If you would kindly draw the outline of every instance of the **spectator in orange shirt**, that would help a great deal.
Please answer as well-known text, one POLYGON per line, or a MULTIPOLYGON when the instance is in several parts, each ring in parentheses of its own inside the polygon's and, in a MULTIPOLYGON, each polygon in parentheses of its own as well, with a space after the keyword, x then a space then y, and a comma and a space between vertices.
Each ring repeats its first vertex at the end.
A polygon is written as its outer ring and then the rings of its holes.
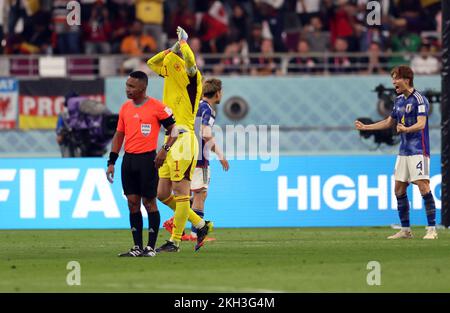
POLYGON ((131 58, 127 59, 123 62, 121 70, 121 75, 131 71, 140 70, 149 73, 148 68, 145 61, 140 58, 145 54, 150 54, 151 52, 155 52, 157 48, 157 44, 153 37, 146 35, 142 33, 142 23, 139 21, 134 21, 131 30, 131 34, 127 36, 122 40, 121 47, 121 52, 131 56, 131 58))
POLYGON ((121 47, 121 53, 126 54, 133 56, 140 56, 151 53, 151 52, 155 52, 157 48, 157 44, 153 37, 146 35, 142 33, 142 24, 138 21, 134 21, 131 30, 131 34, 127 36, 122 40, 121 47))

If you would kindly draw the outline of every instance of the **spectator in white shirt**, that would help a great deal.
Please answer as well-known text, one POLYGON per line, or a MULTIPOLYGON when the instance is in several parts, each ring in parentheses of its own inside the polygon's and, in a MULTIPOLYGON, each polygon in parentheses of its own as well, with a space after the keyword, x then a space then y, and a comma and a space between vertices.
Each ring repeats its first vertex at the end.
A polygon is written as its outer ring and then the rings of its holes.
POLYGON ((411 62, 411 67, 415 74, 436 74, 439 72, 440 68, 439 62, 437 58, 431 55, 430 54, 430 45, 427 43, 422 43, 420 50, 420 54, 414 56, 411 62))

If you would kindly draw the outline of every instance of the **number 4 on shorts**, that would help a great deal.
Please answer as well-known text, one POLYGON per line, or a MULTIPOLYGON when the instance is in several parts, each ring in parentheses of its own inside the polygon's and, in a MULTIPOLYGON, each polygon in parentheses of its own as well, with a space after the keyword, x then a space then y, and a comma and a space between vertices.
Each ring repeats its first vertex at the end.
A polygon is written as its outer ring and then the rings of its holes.
MULTIPOLYGON (((421 170, 419 171, 422 172, 423 166, 422 165, 422 161, 421 161, 416 165, 416 169, 417 169, 421 170)), ((418 174, 421 175, 421 174, 422 173, 418 174)))

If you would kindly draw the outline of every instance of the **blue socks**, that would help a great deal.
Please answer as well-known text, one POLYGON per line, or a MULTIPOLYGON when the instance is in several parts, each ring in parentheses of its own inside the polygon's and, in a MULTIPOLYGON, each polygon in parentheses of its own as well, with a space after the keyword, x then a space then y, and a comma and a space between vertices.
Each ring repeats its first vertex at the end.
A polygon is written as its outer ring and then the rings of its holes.
POLYGON ((405 194, 401 195, 402 196, 397 196, 397 204, 398 212, 400 219, 402 228, 403 227, 410 227, 409 212, 409 203, 406 192, 405 194))
MULTIPOLYGON (((199 211, 201 210, 195 209, 193 207, 193 211, 199 216, 203 219, 204 215, 204 211, 199 211)), ((197 232, 197 228, 195 228, 192 224, 191 229, 191 233, 195 233, 197 232)))
MULTIPOLYGON (((406 194, 397 197, 397 206, 400 219, 402 227, 410 227, 409 212, 409 202, 406 194)), ((430 190, 430 192, 422 196, 424 201, 426 212, 428 226, 436 226, 436 210, 434 198, 430 190)))
POLYGON ((425 204, 426 214, 427 218, 428 226, 435 226, 436 222, 435 221, 436 215, 436 211, 434 198, 431 192, 430 190, 430 192, 422 196, 425 204))

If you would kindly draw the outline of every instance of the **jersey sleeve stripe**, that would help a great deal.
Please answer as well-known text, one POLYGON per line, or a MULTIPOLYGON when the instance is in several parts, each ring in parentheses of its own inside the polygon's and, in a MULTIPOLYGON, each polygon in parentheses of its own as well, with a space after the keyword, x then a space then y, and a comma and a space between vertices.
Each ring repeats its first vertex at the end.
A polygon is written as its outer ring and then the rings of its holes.
POLYGON ((424 155, 428 156, 429 154, 427 150, 426 151, 425 138, 425 134, 424 130, 421 130, 421 137, 422 151, 424 155))
POLYGON ((424 102, 423 98, 417 91, 413 93, 415 94, 414 95, 417 100, 419 104, 423 104, 424 102))

